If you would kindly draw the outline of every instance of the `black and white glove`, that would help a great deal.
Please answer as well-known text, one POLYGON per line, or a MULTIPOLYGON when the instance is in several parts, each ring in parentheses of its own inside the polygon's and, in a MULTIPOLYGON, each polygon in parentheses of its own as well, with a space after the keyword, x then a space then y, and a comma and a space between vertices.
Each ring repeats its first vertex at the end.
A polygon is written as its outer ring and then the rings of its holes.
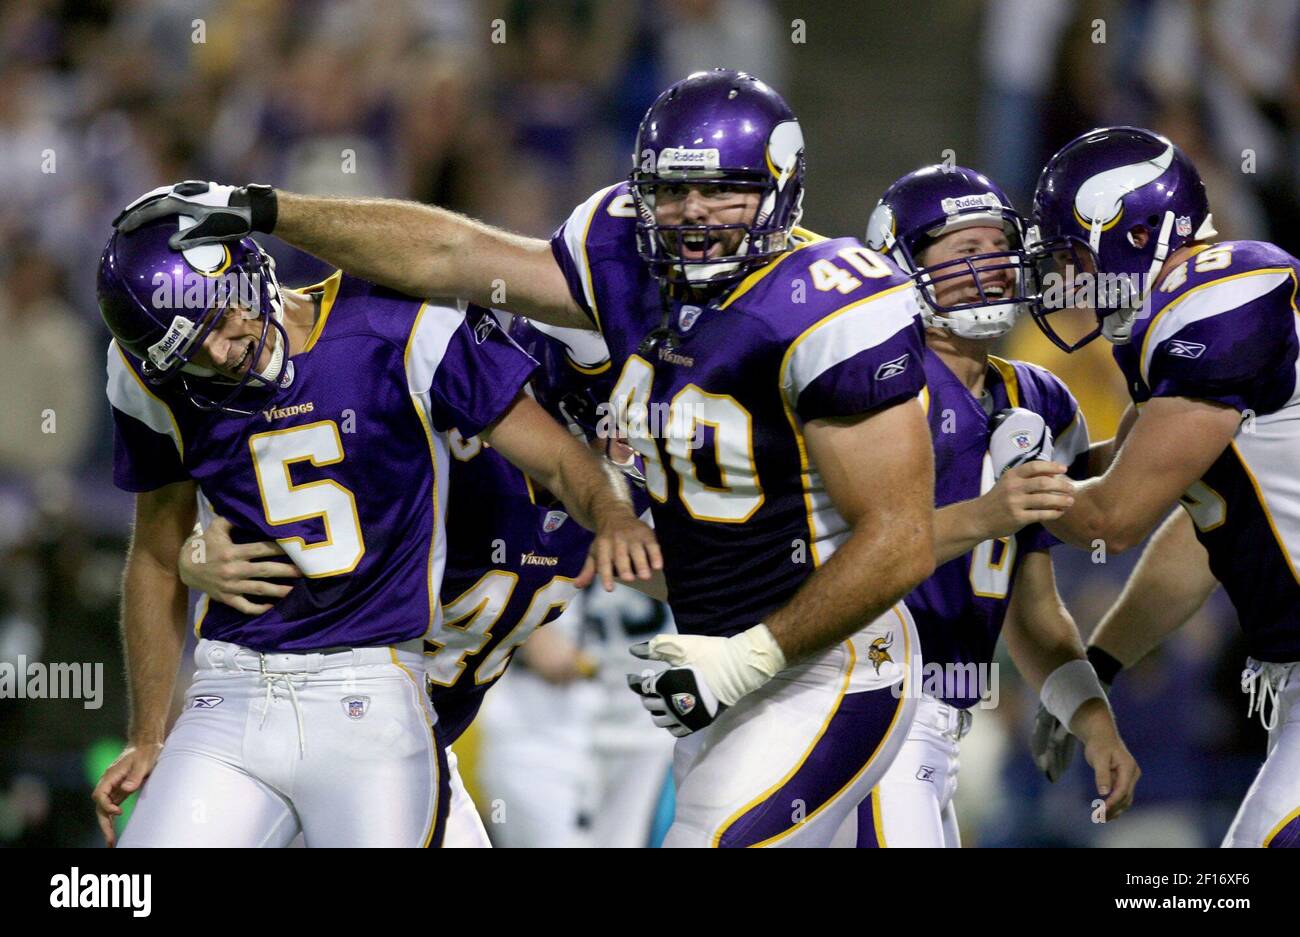
MULTIPOLYGON (((1030 749, 1036 765, 1049 782, 1055 783, 1066 772, 1073 760, 1078 742, 1061 720, 1048 711, 1045 705, 1040 700, 1030 740, 1030 749)), ((1114 679, 1123 665, 1113 656, 1097 647, 1091 646, 1087 648, 1087 657, 1097 674, 1103 690, 1108 694, 1114 679)))
POLYGON ((667 661, 672 666, 662 671, 628 676, 628 686, 641 697, 642 705, 651 713, 654 723, 678 738, 707 727, 723 712, 747 694, 761 687, 786 665, 784 653, 765 625, 760 624, 727 638, 693 635, 661 635, 631 648, 631 654, 643 659, 667 661))
POLYGON ((114 219, 113 224, 120 231, 129 232, 153 220, 175 215, 183 215, 195 219, 193 225, 172 235, 169 242, 173 249, 182 250, 204 244, 236 240, 255 231, 269 233, 274 229, 277 215, 276 191, 268 185, 250 185, 239 187, 189 179, 171 186, 158 187, 133 201, 114 219))
POLYGON ((1007 471, 1028 462, 1039 460, 1052 461, 1054 451, 1051 432, 1041 415, 1024 408, 1015 407, 1002 410, 992 416, 990 423, 989 453, 996 479, 1007 471))

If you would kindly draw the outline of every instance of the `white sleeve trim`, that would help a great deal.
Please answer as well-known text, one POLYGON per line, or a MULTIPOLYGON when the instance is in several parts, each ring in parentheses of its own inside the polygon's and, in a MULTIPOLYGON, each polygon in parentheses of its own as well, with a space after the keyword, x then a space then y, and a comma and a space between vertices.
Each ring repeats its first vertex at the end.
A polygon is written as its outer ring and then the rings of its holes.
POLYGON ((579 274, 587 306, 595 313, 596 308, 591 273, 587 258, 586 245, 586 238, 591 222, 600 206, 609 193, 621 183, 616 183, 597 192, 575 209, 563 225, 563 241, 565 249, 579 274))
MULTIPOLYGON (((911 325, 921 313, 913 284, 908 283, 844 307, 820 320, 795 339, 787 351, 782 368, 781 381, 783 394, 791 407, 795 407, 802 392, 823 373, 862 352, 875 347, 911 325)), ((922 362, 916 361, 912 365, 919 368, 922 362)))
POLYGON ((1174 300, 1160 312, 1143 341, 1140 372, 1144 381, 1149 383, 1150 364, 1158 346, 1190 324, 1228 312, 1247 304, 1271 292, 1290 278, 1289 272, 1270 269, 1236 275, 1195 288, 1174 300))
POLYGON ((109 343, 107 357, 107 395, 112 407, 136 419, 155 432, 171 438, 183 462, 184 444, 174 415, 168 405, 147 389, 142 380, 126 360, 125 354, 114 340, 109 343))
POLYGON ((434 424, 431 402, 431 389, 435 374, 442 362, 451 339, 464 320, 464 308, 426 303, 418 311, 405 354, 405 366, 410 394, 416 399, 424 413, 431 429, 434 424))

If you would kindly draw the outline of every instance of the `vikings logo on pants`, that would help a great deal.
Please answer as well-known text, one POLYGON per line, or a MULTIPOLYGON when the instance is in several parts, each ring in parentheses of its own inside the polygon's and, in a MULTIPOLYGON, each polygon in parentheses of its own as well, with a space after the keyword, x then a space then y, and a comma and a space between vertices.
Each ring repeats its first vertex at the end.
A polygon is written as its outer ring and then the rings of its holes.
POLYGON ((677 741, 674 770, 677 784, 676 818, 665 839, 664 846, 742 847, 757 846, 829 846, 837 830, 880 779, 907 737, 916 703, 908 675, 919 671, 919 646, 911 616, 900 604, 844 643, 782 673, 723 713, 713 724, 677 741), (901 648, 901 662, 912 664, 912 671, 890 657, 889 648, 901 648))

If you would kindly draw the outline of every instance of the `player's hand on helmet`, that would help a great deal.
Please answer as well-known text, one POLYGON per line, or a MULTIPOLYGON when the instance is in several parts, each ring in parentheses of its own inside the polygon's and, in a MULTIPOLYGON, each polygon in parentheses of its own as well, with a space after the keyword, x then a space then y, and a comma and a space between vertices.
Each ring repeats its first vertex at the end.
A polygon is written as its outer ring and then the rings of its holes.
POLYGON ((127 233, 151 221, 171 216, 183 215, 193 219, 193 224, 173 234, 169 241, 172 248, 180 250, 208 243, 236 240, 255 231, 270 232, 275 226, 277 207, 274 189, 264 185, 231 186, 210 182, 189 180, 169 186, 159 187, 138 198, 123 209, 113 221, 114 227, 127 233))
POLYGON ((599 519, 595 536, 586 563, 574 583, 578 589, 586 588, 598 575, 606 591, 613 591, 617 579, 625 583, 652 580, 655 572, 663 568, 662 554, 653 529, 641 520, 625 505, 599 519))
POLYGON ((1141 774, 1140 768, 1120 737, 1110 707, 1105 700, 1096 698, 1086 701, 1072 719, 1072 727, 1083 745, 1085 759, 1094 771, 1098 796, 1105 799, 1105 819, 1109 821, 1119 816, 1132 805, 1135 786, 1141 774))
POLYGON ((681 737, 708 726, 724 711, 746 695, 761 687, 786 665, 785 655, 765 625, 760 624, 729 638, 693 635, 661 635, 631 648, 631 654, 643 659, 665 661, 672 666, 659 672, 647 670, 640 675, 628 675, 628 686, 641 697, 642 704, 651 714, 655 725, 667 729, 674 736, 681 737))
POLYGON ((295 584, 268 580, 301 578, 301 571, 291 562, 281 562, 271 558, 285 558, 285 550, 275 541, 236 544, 231 537, 231 524, 224 518, 216 517, 205 531, 195 533, 183 544, 178 560, 180 576, 185 585, 229 606, 246 615, 260 615, 270 610, 273 603, 254 599, 282 599, 290 593, 295 584))
POLYGON ((126 798, 138 791, 154 768, 162 748, 162 742, 129 744, 106 770, 92 792, 98 822, 107 844, 110 848, 116 845, 115 819, 124 813, 120 805, 126 798))

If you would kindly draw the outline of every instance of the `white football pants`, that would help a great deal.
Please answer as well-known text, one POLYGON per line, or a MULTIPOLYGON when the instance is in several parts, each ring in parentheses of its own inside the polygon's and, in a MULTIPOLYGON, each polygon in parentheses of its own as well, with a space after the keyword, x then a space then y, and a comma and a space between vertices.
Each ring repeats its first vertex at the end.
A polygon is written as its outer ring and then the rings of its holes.
POLYGON ((905 847, 914 848, 960 848, 961 842, 953 801, 958 785, 959 757, 959 739, 969 731, 972 715, 969 710, 960 710, 928 695, 922 695, 918 702, 916 715, 902 749, 881 780, 837 835, 836 844, 861 848, 905 847))
POLYGON ((712 725, 678 740, 675 751, 676 815, 663 845, 667 847, 829 846, 839 828, 880 780, 907 738, 917 703, 911 686, 920 670, 919 645, 911 615, 900 603, 847 641, 786 670, 724 712, 712 725))
MULTIPOLYGON (((196 671, 183 712, 168 737, 119 843, 123 847, 287 846, 301 830, 306 846, 441 846, 451 800, 451 772, 435 731, 436 717, 425 694, 422 645, 355 649, 323 654, 263 654, 229 643, 204 639, 195 650, 196 671)), ((471 840, 474 832, 466 827, 459 838, 471 840)))
POLYGON ((1243 689, 1251 693, 1250 715, 1258 709, 1269 733, 1266 759, 1244 800, 1223 842, 1223 847, 1267 848, 1300 848, 1300 663, 1258 665, 1252 660, 1243 676, 1243 689))

